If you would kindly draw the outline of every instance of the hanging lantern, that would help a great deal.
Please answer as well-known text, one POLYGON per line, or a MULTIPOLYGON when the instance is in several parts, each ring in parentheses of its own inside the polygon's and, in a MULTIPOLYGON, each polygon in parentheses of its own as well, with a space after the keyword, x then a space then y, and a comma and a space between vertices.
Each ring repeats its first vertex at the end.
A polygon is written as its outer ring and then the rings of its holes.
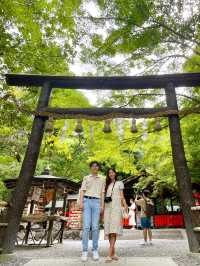
POLYGON ((160 131, 162 128, 160 122, 160 118, 158 117, 156 118, 155 119, 155 129, 156 131, 160 131))
POLYGON ((119 139, 121 142, 124 138, 124 122, 123 118, 118 118, 114 121, 116 121, 116 126, 119 139))
POLYGON ((45 131, 49 133, 53 132, 54 125, 53 124, 53 119, 54 118, 50 117, 49 118, 46 125, 45 131))
POLYGON ((132 121, 131 128, 131 132, 134 133, 138 132, 136 124, 136 119, 133 118, 132 121))
POLYGON ((142 124, 143 129, 142 138, 144 141, 148 138, 148 131, 147 133, 148 126, 147 121, 145 118, 142 123, 143 125, 142 124))
POLYGON ((82 121, 83 120, 79 119, 78 118, 76 126, 74 131, 79 134, 83 133, 84 130, 82 125, 82 121))
POLYGON ((61 132, 60 140, 63 141, 65 140, 65 135, 68 128, 68 125, 66 120, 65 119, 64 125, 61 132))
POLYGON ((145 131, 148 127, 147 120, 145 118, 143 121, 143 128, 145 131))
POLYGON ((110 127, 111 119, 107 119, 109 120, 105 120, 103 131, 104 133, 108 133, 112 132, 111 125, 110 127))

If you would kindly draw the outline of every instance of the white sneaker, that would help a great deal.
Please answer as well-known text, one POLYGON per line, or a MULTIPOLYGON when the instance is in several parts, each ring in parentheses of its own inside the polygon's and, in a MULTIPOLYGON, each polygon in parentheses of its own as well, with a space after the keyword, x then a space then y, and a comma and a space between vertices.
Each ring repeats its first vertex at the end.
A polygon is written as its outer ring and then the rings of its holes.
POLYGON ((145 246, 147 245, 147 242, 144 241, 140 243, 140 245, 145 246))
POLYGON ((81 258, 82 262, 86 262, 88 258, 88 252, 83 252, 81 258))
POLYGON ((149 241, 149 245, 153 245, 152 241, 149 241))
POLYGON ((96 251, 93 251, 93 260, 95 260, 95 261, 99 260, 99 256, 98 251, 94 250, 96 251))

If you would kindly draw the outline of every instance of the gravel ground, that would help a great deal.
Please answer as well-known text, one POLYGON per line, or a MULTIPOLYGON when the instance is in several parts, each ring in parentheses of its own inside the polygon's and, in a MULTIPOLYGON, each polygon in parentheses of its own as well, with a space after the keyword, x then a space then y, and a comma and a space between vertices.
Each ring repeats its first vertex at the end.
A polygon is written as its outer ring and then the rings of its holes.
MULTIPOLYGON (((195 266, 200 265, 200 254, 193 254, 189 253, 188 249, 187 240, 178 238, 178 240, 166 239, 155 239, 153 246, 148 246, 144 247, 140 245, 141 240, 121 240, 117 241, 116 250, 118 255, 124 257, 172 257, 178 266, 195 266)), ((19 266, 23 265, 27 262, 32 259, 43 258, 56 258, 75 257, 80 256, 81 252, 81 242, 72 240, 65 240, 63 244, 57 244, 52 247, 48 248, 41 247, 39 248, 30 246, 21 248, 20 247, 16 248, 15 253, 9 256, 0 257, 0 265, 4 266, 19 266)), ((108 242, 105 240, 99 240, 99 250, 100 256, 104 257, 107 256, 107 252, 108 242)))

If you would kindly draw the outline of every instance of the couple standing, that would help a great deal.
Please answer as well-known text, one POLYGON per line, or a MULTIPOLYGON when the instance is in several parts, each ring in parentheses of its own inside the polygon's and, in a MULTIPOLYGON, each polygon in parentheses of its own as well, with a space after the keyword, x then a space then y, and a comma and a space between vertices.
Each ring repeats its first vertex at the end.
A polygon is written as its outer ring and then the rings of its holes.
POLYGON ((109 249, 108 257, 106 258, 106 262, 110 262, 113 260, 119 260, 115 253, 115 244, 117 236, 122 234, 123 226, 122 219, 123 221, 122 210, 123 206, 127 212, 128 208, 124 196, 123 192, 124 186, 122 182, 117 180, 117 175, 116 170, 112 168, 108 169, 106 177, 106 183, 98 174, 100 168, 100 164, 96 161, 92 161, 90 165, 91 174, 85 177, 84 177, 81 188, 80 193, 80 207, 83 211, 83 223, 82 246, 83 251, 82 254, 82 261, 87 261, 88 257, 88 247, 89 233, 92 228, 92 242, 93 260, 99 260, 98 248, 99 232, 99 227, 100 215, 104 215, 104 227, 105 235, 108 237, 110 246, 109 249))

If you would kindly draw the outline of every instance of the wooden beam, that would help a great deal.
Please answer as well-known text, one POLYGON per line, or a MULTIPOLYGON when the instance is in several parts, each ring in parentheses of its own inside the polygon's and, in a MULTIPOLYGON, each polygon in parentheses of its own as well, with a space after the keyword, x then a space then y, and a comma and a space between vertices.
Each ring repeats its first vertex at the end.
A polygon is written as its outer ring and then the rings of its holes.
POLYGON ((167 116, 170 114, 178 114, 178 111, 175 109, 166 107, 160 108, 52 108, 46 107, 48 108, 42 108, 38 110, 35 114, 41 116, 52 117, 56 119, 79 119, 98 120, 102 120, 120 117, 127 118, 143 118, 156 117, 167 116))
POLYGON ((184 86, 188 87, 193 86, 200 86, 200 73, 179 73, 177 74, 160 75, 142 76, 123 76, 101 77, 86 77, 64 76, 36 75, 30 74, 6 74, 6 81, 8 85, 15 86, 31 86, 38 87, 42 86, 46 82, 50 82, 52 88, 59 88, 90 89, 110 89, 114 90, 135 89, 161 88, 166 88, 168 83, 172 82, 176 87, 180 87, 184 86))
MULTIPOLYGON (((28 245, 28 240, 31 229, 31 222, 28 222, 26 226, 25 233, 24 241, 26 245, 27 243, 28 245)), ((31 200, 30 207, 30 214, 33 214, 34 207, 35 201, 33 200, 31 200)))
MULTIPOLYGON (((190 251, 195 252, 199 252, 200 245, 193 230, 193 227, 191 211, 191 206, 193 205, 191 181, 186 161, 184 148, 183 144, 181 131, 179 117, 177 114, 173 114, 168 116, 171 142, 173 159, 177 183, 179 191, 181 205, 184 216, 184 218, 189 245, 190 251)), ((176 108, 178 111, 178 108, 175 89, 173 83, 169 83, 165 91, 166 95, 167 106, 170 108, 176 108)))
MULTIPOLYGON (((47 240, 46 247, 50 247, 53 243, 52 238, 53 227, 54 221, 53 219, 49 221, 48 231, 47 236, 47 240)), ((54 215, 56 211, 56 207, 57 193, 57 183, 55 182, 54 190, 53 195, 51 210, 50 213, 51 211, 51 215, 54 215)))
MULTIPOLYGON (((3 253, 10 253, 13 251, 16 238, 20 223, 21 218, 25 204, 27 200, 28 193, 31 185, 35 170, 42 140, 45 126, 45 122, 47 118, 45 117, 36 116, 34 119, 32 129, 27 148, 20 172, 18 181, 10 202, 10 207, 8 211, 8 226, 5 233, 3 244, 3 253)), ((51 90, 49 83, 45 83, 43 88, 42 88, 38 103, 38 109, 47 106, 50 98, 51 90)))
MULTIPOLYGON (((63 211, 62 215, 65 216, 66 216, 66 212, 67 200, 68 193, 66 189, 64 189, 63 198, 63 208, 62 212, 63 211)), ((66 222, 64 221, 61 222, 61 227, 60 231, 61 230, 59 238, 59 243, 63 243, 63 236, 66 222)))

